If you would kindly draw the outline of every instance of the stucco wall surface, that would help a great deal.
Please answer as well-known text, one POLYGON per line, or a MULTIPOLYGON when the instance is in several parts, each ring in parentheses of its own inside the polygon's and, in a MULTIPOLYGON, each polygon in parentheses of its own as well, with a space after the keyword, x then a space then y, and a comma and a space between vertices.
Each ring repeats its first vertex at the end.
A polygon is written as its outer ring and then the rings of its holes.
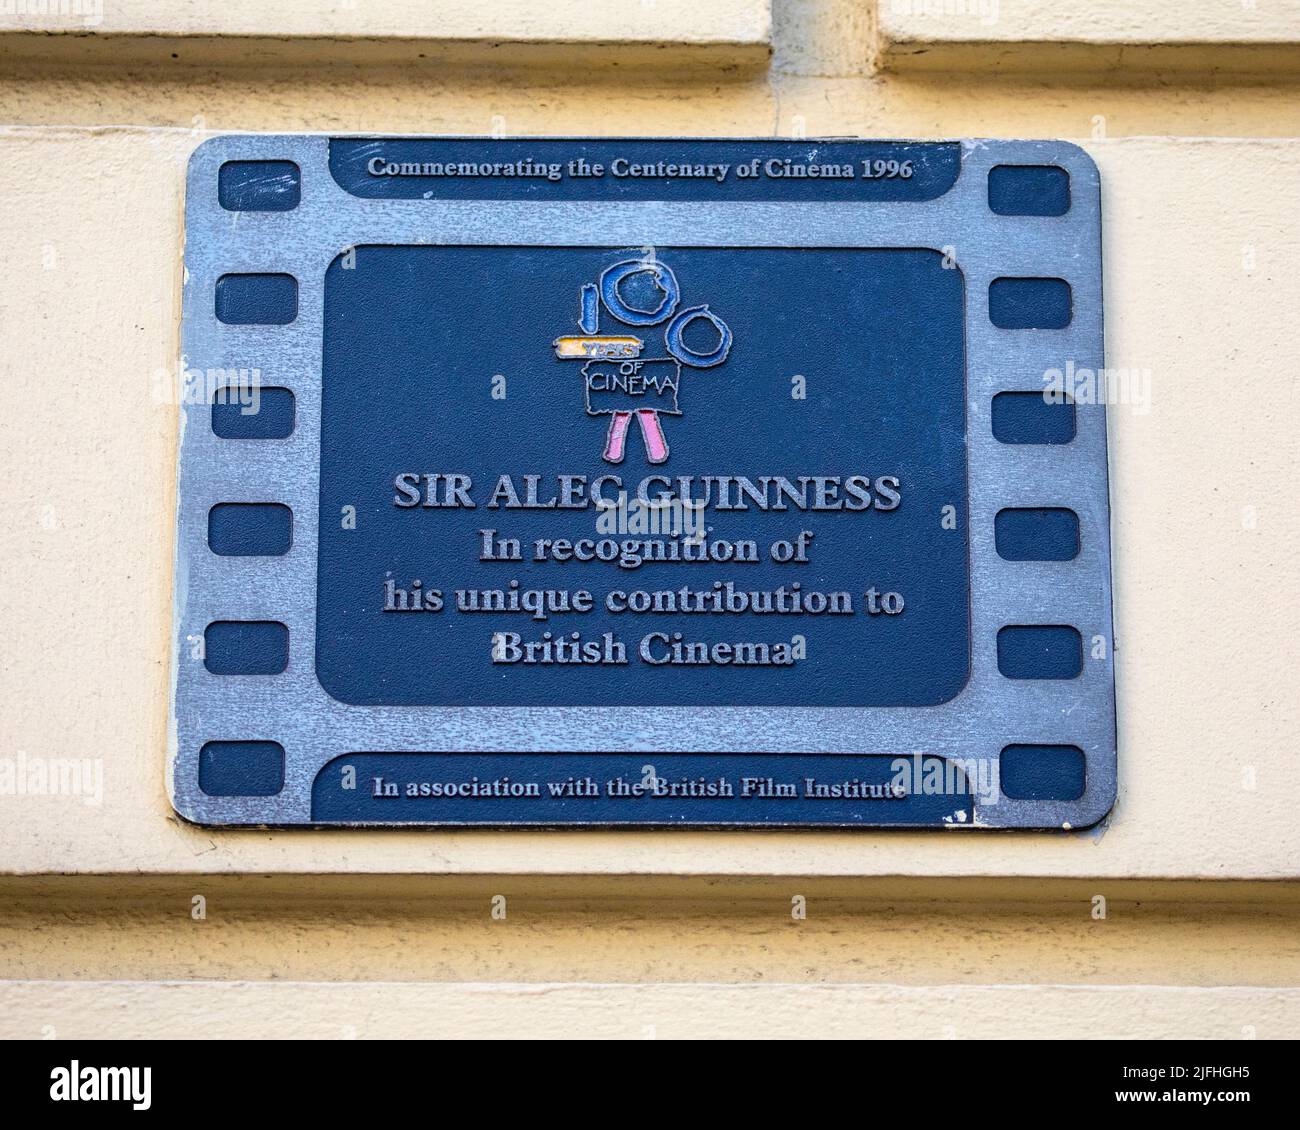
POLYGON ((1300 258, 1300 19, 1295 0, 1071 5, 1029 0, 930 5, 867 0, 630 0, 617 4, 121 3, 93 29, 0 18, 0 223, 6 233, 6 269, 0 273, 0 515, 0 770, 88 758, 102 795, 0 793, 0 1035, 552 1035, 1189 1036, 1244 1038, 1300 1035, 1300 833, 1296 833, 1300 510, 1296 505, 1300 258), (1061 137, 1083 144, 1102 169, 1107 361, 1139 394, 1109 407, 1121 797, 1107 824, 1080 834, 583 832, 222 832, 188 826, 168 810, 165 782, 183 171, 190 152, 214 132, 229 130, 534 135, 1061 137))
POLYGON ((1289 750, 1295 719, 1297 517, 1289 482, 1300 452, 1293 422, 1297 387, 1277 362, 1300 351, 1300 324, 1282 314, 1300 298, 1292 261, 1299 253, 1300 143, 1281 140, 1118 140, 1089 146, 1104 174, 1107 367, 1127 373, 1128 401, 1110 407, 1121 776, 1120 802, 1106 826, 1076 835, 630 832, 207 832, 172 816, 163 791, 174 480, 181 184, 185 158, 202 137, 180 130, 33 128, 0 133, 1 210, 15 268, 0 278, 0 306, 15 332, 1 362, 11 405, 0 426, 10 465, 0 500, 20 533, 3 544, 5 750, 28 759, 89 758, 102 761, 103 803, 74 796, 15 796, 0 834, 4 869, 19 872, 254 870, 483 871, 1192 876, 1254 878, 1294 877, 1300 858, 1291 800, 1300 784, 1300 765, 1289 750))
POLYGON ((245 983, 0 982, 0 1036, 85 1039, 111 1031, 120 1039, 239 1038, 254 1030, 267 1038, 490 1039, 508 1031, 513 1039, 998 1039, 1012 1031, 1026 1039, 1059 1037, 1068 1031, 1104 1035, 1120 1012, 1127 1017, 1126 1030, 1136 1039, 1198 1038, 1207 1039, 1275 1038, 1293 1030, 1300 990, 1223 988, 1198 990, 1158 987, 996 986, 762 985, 487 984, 459 985, 245 983))
POLYGON ((725 43, 767 45, 770 31, 770 0, 712 0, 703 6, 680 0, 603 0, 595 4, 582 0, 552 0, 544 5, 527 0, 495 0, 491 3, 465 3, 460 0, 318 0, 222 0, 221 4, 200 0, 65 0, 61 3, 13 3, 0 12, 0 31, 32 31, 58 35, 215 37, 394 38, 437 40, 491 40, 502 42, 725 43))
POLYGON ((1063 3, 1058 0, 880 0, 873 55, 878 66, 896 71, 962 69, 977 71, 1016 70, 1050 71, 1103 69, 1113 74, 1139 75, 1156 67, 1205 75, 1228 71, 1263 73, 1294 72, 1300 67, 1300 4, 1295 0, 1197 0, 1135 4, 1122 0, 1096 0, 1088 4, 1063 3))

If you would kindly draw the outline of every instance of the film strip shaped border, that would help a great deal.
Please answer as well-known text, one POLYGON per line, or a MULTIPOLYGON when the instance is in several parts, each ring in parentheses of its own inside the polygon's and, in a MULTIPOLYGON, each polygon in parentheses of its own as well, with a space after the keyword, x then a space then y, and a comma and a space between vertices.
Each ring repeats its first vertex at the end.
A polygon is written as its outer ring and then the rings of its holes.
POLYGON ((986 708, 997 712, 1002 726, 984 753, 998 765, 996 802, 977 804, 977 821, 1003 827, 1076 827, 1095 823, 1112 805, 1117 788, 1105 402, 1072 394, 1066 374, 1100 373, 1103 368, 1099 174, 1090 158, 1074 146, 1048 142, 1006 142, 968 147, 958 191, 967 195, 966 210, 985 208, 978 254, 960 258, 965 275, 968 337, 968 441, 972 573, 977 577, 972 608, 972 670, 993 685, 986 708), (1044 191, 1017 196, 1014 180, 1031 183, 1037 177, 1044 191))
MULTIPOLYGON (((366 202, 344 195, 328 173, 328 138, 263 136, 218 138, 197 150, 189 174, 183 363, 195 378, 183 406, 176 583, 177 606, 171 791, 181 814, 212 823, 307 823, 314 773, 340 751, 363 748, 380 712, 388 715, 411 749, 483 748, 482 740, 446 711, 343 707, 323 694, 313 672, 323 280, 327 264, 351 243, 443 242, 475 206, 448 207, 434 224, 427 202, 366 202), (291 425, 251 437, 239 393, 251 383, 278 402, 269 415, 291 425), (251 544, 278 552, 240 553, 251 544)), ((1099 371, 1102 364, 1098 176, 1089 158, 1074 146, 1048 142, 967 143, 959 183, 932 203, 869 206, 872 234, 845 230, 846 205, 801 209, 802 230, 791 235, 788 205, 741 205, 756 244, 779 246, 929 246, 950 249, 965 278, 968 360, 969 535, 972 595, 972 677, 965 691, 945 707, 872 712, 878 752, 943 752, 1002 768, 1007 749, 1067 752, 1083 759, 1078 796, 1006 795, 977 805, 976 824, 995 827, 1068 827, 1091 823, 1109 808, 1116 787, 1104 404, 1066 405, 1075 427, 1067 442, 1007 442, 1009 395, 1043 401, 1043 374, 1068 366, 1099 371), (990 187, 996 169, 1062 168, 1068 176, 1068 208, 1056 216, 995 212, 990 187), (1010 560, 998 552, 1000 529, 1017 510, 1049 524, 1072 513, 1079 552, 1067 560, 1010 560), (1025 280, 1067 284, 1068 320, 1050 328, 993 323, 998 290, 1025 280), (1017 660, 1073 651, 1078 672, 1042 678, 1015 674, 1017 660)), ((516 205, 482 231, 466 224, 465 242, 639 245, 622 215, 575 230, 569 209, 516 205)), ((724 205, 654 209, 655 244, 735 244, 735 214, 724 205), (723 222, 691 220, 700 211, 717 213, 723 222)), ((829 747, 862 729, 844 711, 805 709, 804 747, 815 729, 829 747)), ((510 748, 528 749, 534 715, 523 711, 481 711, 510 748)), ((788 709, 744 711, 758 742, 790 734, 788 709)), ((683 727, 705 724, 701 711, 681 710, 683 727)))
POLYGON ((189 371, 184 398, 177 557, 177 660, 171 789, 179 810, 181 798, 199 799, 202 818, 222 823, 271 822, 283 797, 309 793, 311 769, 293 732, 293 713, 313 672, 312 614, 316 567, 315 520, 319 441, 319 351, 324 265, 313 270, 308 251, 320 242, 314 227, 326 154, 320 138, 220 138, 201 146, 190 162, 186 200, 187 245, 181 366, 189 371))

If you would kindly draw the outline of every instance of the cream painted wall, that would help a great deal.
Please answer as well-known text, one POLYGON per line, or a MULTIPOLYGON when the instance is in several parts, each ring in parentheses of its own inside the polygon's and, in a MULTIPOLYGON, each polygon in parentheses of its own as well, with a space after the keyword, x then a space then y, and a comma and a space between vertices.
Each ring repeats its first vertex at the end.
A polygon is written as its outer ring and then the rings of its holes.
POLYGON ((673 0, 556 0, 540 5, 530 0, 495 0, 491 3, 466 3, 462 0, 279 0, 271 5, 262 0, 68 0, 25 4, 17 0, 0 11, 0 31, 111 36, 319 38, 391 38, 433 41, 485 40, 503 43, 536 42, 578 43, 587 42, 690 44, 719 43, 767 45, 770 37, 770 0, 712 0, 702 5, 673 0))
POLYGON ((262 1031, 284 1031, 286 1010, 319 1035, 394 1006, 382 981, 447 983, 406 999, 387 1031, 414 1033, 420 1001, 481 1032, 527 1018, 527 1031, 578 1030, 626 1004, 662 1033, 728 1030, 723 1011, 802 1031, 796 1004, 826 980, 866 985, 815 998, 840 1030, 931 1033, 950 1014, 960 1035, 1010 1027, 1063 1032, 1078 1014, 1100 1032, 1299 1034, 1296 880, 1300 843, 1290 805, 1299 788, 1296 630, 1300 523, 1291 487, 1300 459, 1296 428, 1300 227, 1300 99, 1286 68, 1250 75, 1087 71, 1046 79, 994 69, 964 74, 877 71, 874 8, 867 0, 773 0, 770 58, 650 65, 640 55, 564 62, 565 25, 550 25, 558 56, 446 56, 409 65, 349 61, 347 46, 308 45, 254 68, 219 52, 140 66, 130 52, 86 58, 0 46, 0 224, 9 235, 0 280, 1 508, 8 530, 0 542, 0 758, 101 757, 104 800, 0 795, 0 967, 6 1031, 102 1032, 129 1007, 135 1032, 166 1031, 178 999, 232 1032, 241 1008, 262 1031), (1103 170, 1107 363, 1149 374, 1150 403, 1111 408, 1121 796, 1111 821, 1087 834, 213 832, 184 825, 168 809, 163 783, 176 410, 165 391, 177 361, 181 184, 186 156, 213 129, 488 133, 495 126, 511 133, 1069 137, 1085 145, 1103 170), (1084 937, 1093 895, 1178 906, 1175 914, 1084 937), (822 926, 792 934, 790 895, 813 882, 837 907, 822 926), (503 889, 534 901, 502 941, 487 935, 486 899, 503 889), (667 981, 784 983, 763 992, 645 993, 667 981), (577 895, 546 886, 545 876, 590 875, 577 895), (567 983, 645 981, 649 989, 587 990, 567 983), (412 947, 461 959, 412 967, 412 947), (297 981, 275 997, 253 983, 273 976, 297 981), (205 924, 191 919, 191 898, 213 895, 205 924), (91 875, 157 875, 153 888, 91 875), (908 954, 907 961, 854 960, 854 953, 908 954), (518 984, 566 983, 543 999, 518 984), (713 878, 650 881, 649 873, 713 878))
POLYGON ((1205 75, 1227 71, 1260 73, 1300 71, 1300 0, 1212 0, 1131 2, 1127 0, 1094 0, 1087 4, 1064 3, 1059 0, 880 0, 875 52, 879 65, 892 70, 1014 70, 1058 73, 1060 69, 1100 69, 1114 75, 1149 73, 1153 67, 1205 75))
POLYGON ((499 983, 399 985, 369 981, 328 985, 266 982, 34 982, 0 985, 0 1010, 26 1023, 0 1023, 0 1032, 49 1034, 50 1038, 101 1038, 106 1031, 121 1039, 193 1038, 246 1038, 251 1031, 270 1039, 494 1039, 508 1032, 513 1039, 944 1039, 1055 1038, 1065 1031, 1088 1034, 1115 1030, 1116 1015, 1125 1016, 1124 1031, 1134 1039, 1275 1039, 1293 1029, 1300 991, 1224 987, 1202 990, 1159 987, 1001 986, 911 988, 907 986, 775 984, 644 985, 577 983, 546 985, 499 983))
POLYGON ((9 650, 3 672, 7 747, 33 758, 102 757, 105 801, 92 808, 70 797, 23 798, 0 829, 4 868, 18 873, 132 871, 613 872, 1294 878, 1300 869, 1300 835, 1291 814, 1300 768, 1288 745, 1297 724, 1294 672, 1300 527, 1290 485, 1300 452, 1293 420, 1295 381, 1278 378, 1278 359, 1300 354, 1300 323, 1279 313, 1300 300, 1291 262, 1300 255, 1300 141, 1120 140, 1090 145, 1103 173, 1108 365, 1137 373, 1149 399, 1110 410, 1121 773, 1120 802, 1107 825, 1078 835, 772 832, 747 837, 707 832, 208 832, 175 819, 163 791, 174 476, 181 179, 187 155, 200 138, 182 130, 22 128, 0 134, 0 167, 10 186, 0 203, 15 269, 0 277, 0 304, 17 333, 1 362, 11 400, 0 434, 14 462, 0 499, 23 533, 0 548, 9 650), (90 606, 57 597, 70 578, 100 594, 90 606), (49 194, 45 170, 78 170, 49 194))

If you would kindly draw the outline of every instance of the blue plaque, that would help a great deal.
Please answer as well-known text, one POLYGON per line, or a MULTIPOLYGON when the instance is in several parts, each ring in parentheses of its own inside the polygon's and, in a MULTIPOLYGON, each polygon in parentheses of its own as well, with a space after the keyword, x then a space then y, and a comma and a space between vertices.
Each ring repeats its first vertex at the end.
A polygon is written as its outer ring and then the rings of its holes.
POLYGON ((171 793, 180 815, 208 825, 604 825, 1077 828, 1098 822, 1113 804, 1116 777, 1097 168, 1068 143, 226 136, 203 144, 191 159, 187 198, 171 793))

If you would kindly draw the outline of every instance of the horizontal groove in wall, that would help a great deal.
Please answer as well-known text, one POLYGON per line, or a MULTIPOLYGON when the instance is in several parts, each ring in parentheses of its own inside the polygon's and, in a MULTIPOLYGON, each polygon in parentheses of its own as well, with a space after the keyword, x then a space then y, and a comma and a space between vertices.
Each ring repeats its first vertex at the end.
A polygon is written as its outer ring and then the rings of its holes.
POLYGON ((1300 886, 1289 884, 877 880, 854 882, 807 879, 529 879, 518 877, 196 876, 181 881, 132 876, 0 881, 0 976, 15 979, 278 979, 324 981, 613 981, 977 983, 1070 983, 1214 985, 1231 969, 1234 984, 1300 984, 1300 886))
POLYGON ((889 73, 949 74, 954 72, 1034 75, 1049 78, 1068 78, 1113 76, 1138 79, 1177 76, 1189 79, 1223 76, 1293 78, 1300 74, 1300 41, 1284 43, 1151 43, 1133 44, 1045 41, 880 39, 872 52, 876 69, 889 73))
POLYGON ((137 81, 160 77, 138 72, 144 66, 182 74, 197 67, 220 68, 235 73, 260 72, 269 67, 291 71, 386 66, 434 72, 450 66, 529 72, 637 69, 764 70, 771 54, 768 40, 628 40, 538 41, 489 39, 427 40, 407 37, 359 38, 238 36, 48 36, 0 31, 0 61, 11 67, 85 73, 134 71, 137 81))

